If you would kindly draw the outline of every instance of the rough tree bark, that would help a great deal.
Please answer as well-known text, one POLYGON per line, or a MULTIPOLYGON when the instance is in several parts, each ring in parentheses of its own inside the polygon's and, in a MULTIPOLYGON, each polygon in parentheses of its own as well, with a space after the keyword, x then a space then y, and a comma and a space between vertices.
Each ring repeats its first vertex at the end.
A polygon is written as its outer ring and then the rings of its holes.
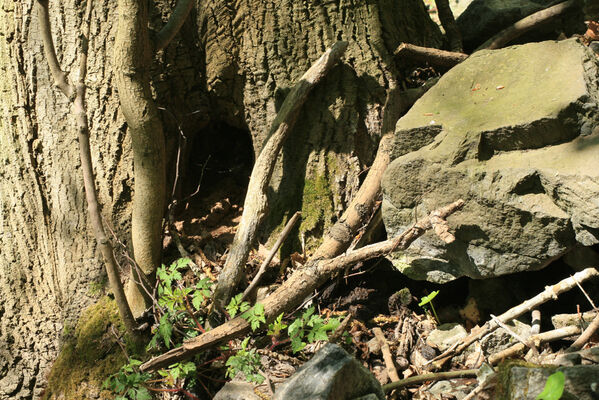
MULTIPOLYGON (((441 45, 439 30, 430 20, 420 0, 332 1, 255 0, 225 1, 209 0, 199 2, 174 42, 155 57, 151 71, 155 101, 176 116, 184 132, 192 136, 214 121, 250 131, 256 153, 260 150, 277 109, 292 83, 332 44, 341 39, 349 42, 345 63, 335 68, 311 95, 299 118, 291 140, 285 145, 270 190, 271 205, 268 232, 282 225, 298 208, 304 217, 300 229, 311 246, 339 217, 358 188, 364 170, 371 164, 381 135, 382 114, 389 87, 401 76, 391 54, 401 41, 432 48, 441 45)), ((50 363, 58 351, 63 328, 74 323, 81 309, 95 299, 90 294, 90 283, 100 281, 102 265, 87 219, 82 179, 78 166, 78 150, 68 102, 51 84, 33 9, 34 0, 16 1, 2 0, 0 10, 0 249, 0 399, 24 399, 39 396, 50 363)), ((116 2, 97 0, 92 17, 87 93, 91 148, 104 219, 130 247, 130 221, 133 186, 132 152, 128 132, 114 92, 113 44, 116 33, 116 2)), ((76 33, 80 26, 82 2, 76 0, 50 1, 53 36, 64 70, 76 79, 76 33)), ((167 175, 172 181, 178 131, 174 119, 160 112, 166 138, 167 175)), ((153 2, 150 27, 160 30, 177 2, 164 0, 153 2)), ((387 126, 394 126, 393 116, 387 126)))

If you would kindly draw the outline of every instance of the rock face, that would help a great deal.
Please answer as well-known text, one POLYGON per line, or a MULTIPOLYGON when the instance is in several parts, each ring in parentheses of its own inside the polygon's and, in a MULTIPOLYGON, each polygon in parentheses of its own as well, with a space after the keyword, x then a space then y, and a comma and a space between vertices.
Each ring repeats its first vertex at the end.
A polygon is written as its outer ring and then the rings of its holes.
POLYGON ((578 244, 588 246, 599 243, 599 136, 597 108, 598 94, 596 57, 574 39, 560 42, 546 42, 510 47, 502 50, 478 52, 450 71, 397 122, 394 158, 383 179, 383 219, 389 236, 393 236, 432 210, 460 198, 466 201, 464 209, 448 219, 458 240, 447 246, 430 232, 416 241, 407 252, 390 256, 395 265, 409 277, 442 283, 461 277, 486 278, 522 271, 540 269, 578 244))
POLYGON ((334 344, 327 344, 315 354, 313 358, 297 370, 295 374, 282 384, 275 392, 274 400, 298 400, 302 399, 325 400, 341 400, 362 398, 367 399, 385 399, 381 386, 371 373, 367 370, 355 359, 339 346, 334 344))
MULTIPOLYGON (((593 365, 579 365, 570 367, 561 367, 557 369, 565 374, 565 382, 563 399, 593 400, 599 398, 599 366, 593 365)), ((542 368, 512 367, 509 373, 508 392, 507 399, 520 400, 534 400, 543 390, 548 377, 555 372, 556 369, 542 368)))
MULTIPOLYGON (((464 48, 468 51, 472 51, 488 39, 514 23, 525 17, 541 10, 555 3, 549 0, 474 0, 463 13, 460 14, 456 21, 462 35, 464 48)), ((557 22, 557 20, 552 22, 554 28, 557 22)), ((583 18, 577 18, 582 22, 583 18)))

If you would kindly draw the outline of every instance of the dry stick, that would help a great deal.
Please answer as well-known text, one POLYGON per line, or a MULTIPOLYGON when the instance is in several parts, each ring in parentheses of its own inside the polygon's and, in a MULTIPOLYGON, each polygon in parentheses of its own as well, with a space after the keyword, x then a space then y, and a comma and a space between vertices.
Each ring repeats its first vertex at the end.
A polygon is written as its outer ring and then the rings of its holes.
POLYGON ((504 323, 500 321, 497 317, 491 314, 492 320, 496 323, 502 328, 510 335, 518 341, 523 345, 528 347, 532 351, 535 356, 539 355, 538 351, 533 341, 528 341, 523 338, 516 333, 508 326, 504 323))
POLYGON ((581 285, 577 282, 576 283, 577 285, 580 290, 586 298, 589 303, 594 310, 597 309, 597 308, 592 300, 588 294, 581 285))
POLYGON ((218 316, 230 299, 241 278, 249 252, 255 240, 258 228, 267 213, 267 199, 266 192, 276 163, 277 157, 298 116, 301 109, 310 92, 339 60, 347 48, 348 43, 341 41, 336 43, 321 56, 300 79, 287 96, 270 129, 268 138, 253 167, 244 204, 244 211, 224 266, 215 289, 213 298, 214 304, 212 316, 212 323, 217 322, 218 316))
POLYGON ((58 63, 54 45, 52 39, 47 0, 38 0, 38 14, 44 46, 45 55, 48 61, 49 67, 57 86, 66 97, 74 103, 74 113, 77 121, 79 147, 85 192, 88 210, 95 236, 106 264, 106 269, 111 289, 114 295, 122 319, 128 332, 136 339, 139 335, 136 329, 136 324, 125 296, 112 246, 106 235, 102 221, 94 178, 89 139, 89 128, 85 102, 86 87, 85 82, 87 71, 87 58, 91 13, 93 1, 88 0, 83 21, 80 49, 81 55, 79 69, 79 78, 75 86, 69 84, 66 78, 66 73, 62 71, 58 63))
POLYGON ((398 373, 393 361, 393 357, 390 350, 389 346, 384 335, 380 327, 373 328, 373 332, 375 336, 379 343, 385 364, 388 371, 388 374, 392 382, 396 382, 400 380, 398 373))
POLYGON ((160 51, 167 47, 170 42, 179 31, 194 5, 196 1, 192 0, 179 0, 169 19, 163 28, 158 33, 156 37, 155 47, 155 51, 160 51))
POLYGON ((541 315, 540 310, 536 309, 532 311, 531 316, 531 332, 530 330, 531 335, 539 334, 540 333, 541 325, 541 315))
POLYGON ((261 265, 258 271, 249 286, 247 287, 242 296, 242 301, 246 299, 251 294, 258 284, 268 266, 276 254, 278 250, 293 228, 301 216, 301 212, 297 211, 287 223, 271 250, 261 265))
MULTIPOLYGON (((550 300, 556 299, 558 295, 563 293, 571 289, 576 286, 576 282, 581 282, 593 277, 599 276, 599 272, 594 268, 588 268, 579 272, 570 277, 565 279, 552 286, 546 287, 544 291, 519 305, 512 308, 503 314, 497 317, 499 321, 506 323, 550 300)), ((448 350, 428 362, 435 362, 435 366, 440 366, 454 354, 459 354, 471 344, 494 330, 499 326, 493 321, 488 322, 475 333, 473 333, 460 341, 458 346, 448 350)))
MULTIPOLYGON (((387 254, 394 249, 402 250, 407 248, 411 243, 432 227, 429 216, 411 227, 395 238, 358 249, 346 255, 342 255, 332 259, 313 259, 303 268, 294 272, 277 290, 263 301, 264 313, 267 322, 271 321, 281 313, 291 309, 302 302, 310 293, 329 279, 332 275, 344 270, 348 265, 387 254)), ((241 317, 237 317, 193 339, 186 340, 182 346, 171 350, 146 362, 140 367, 142 371, 158 369, 188 358, 217 344, 244 335, 250 331, 249 323, 241 317)), ((435 215, 445 218, 460 209, 464 203, 461 199, 451 204, 433 212, 430 216, 435 215)))
POLYGON ((435 0, 436 5, 439 19, 446 33, 451 49, 456 52, 462 52, 463 50, 461 35, 456 23, 455 19, 449 4, 449 0, 435 0))
POLYGON ((426 374, 411 377, 387 384, 382 386, 383 392, 389 392, 392 390, 406 386, 418 384, 428 381, 433 381, 472 377, 476 377, 478 369, 465 369, 467 370, 450 371, 426 374))
POLYGON ((581 335, 567 350, 567 352, 571 352, 579 350, 586 344, 591 337, 597 330, 599 327, 599 314, 597 314, 591 323, 584 331, 581 335))
POLYGON ((396 57, 404 57, 421 62, 428 62, 429 64, 444 67, 452 67, 460 63, 466 59, 468 55, 461 52, 453 52, 431 48, 422 47, 407 43, 402 43, 397 48, 394 53, 396 57))
MULTIPOLYGON (((538 343, 549 342, 558 340, 578 334, 581 331, 579 327, 575 326, 569 326, 557 329, 530 336, 528 339, 529 342, 538 343)), ((490 364, 494 365, 507 358, 512 357, 526 349, 528 347, 522 343, 518 343, 504 350, 490 356, 488 360, 490 364)))
POLYGON ((547 22, 563 13, 568 9, 578 4, 576 0, 568 0, 530 15, 518 21, 509 27, 499 33, 484 43, 475 50, 476 51, 484 49, 497 49, 502 47, 516 38, 542 24, 547 22))

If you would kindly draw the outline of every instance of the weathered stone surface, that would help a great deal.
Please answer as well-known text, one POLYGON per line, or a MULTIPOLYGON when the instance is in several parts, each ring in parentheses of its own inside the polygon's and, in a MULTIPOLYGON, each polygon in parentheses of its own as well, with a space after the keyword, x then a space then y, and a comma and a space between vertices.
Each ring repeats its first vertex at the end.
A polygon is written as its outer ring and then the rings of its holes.
POLYGON ((565 387, 563 399, 591 400, 599 398, 599 366, 593 366, 581 365, 579 366, 552 368, 538 368, 512 367, 509 373, 508 394, 507 398, 516 400, 534 400, 543 391, 547 378, 553 373, 557 371, 562 371, 565 376, 565 387))
POLYGON ((379 399, 385 399, 381 386, 371 374, 356 360, 338 345, 327 344, 315 354, 313 358, 296 371, 296 373, 280 386, 275 393, 274 400, 296 400, 304 399, 341 400, 352 399, 368 395, 373 395, 379 399))
POLYGON ((460 198, 466 201, 464 210, 448 218, 457 240, 448 246, 429 232, 413 244, 408 251, 391 257, 396 266, 409 277, 443 283, 459 277, 487 278, 520 271, 540 269, 576 245, 590 246, 599 242, 599 159, 596 155, 599 144, 599 130, 593 132, 598 123, 596 109, 598 94, 596 57, 574 39, 560 42, 542 42, 477 53, 450 71, 397 122, 395 155, 400 156, 391 163, 383 179, 383 219, 389 236, 393 236, 432 210, 460 198), (434 133, 424 142, 422 132, 427 125, 434 133))
POLYGON ((255 394, 254 390, 252 385, 246 382, 227 382, 218 392, 213 399, 216 400, 258 400, 261 398, 255 394))
POLYGON ((461 339, 467 336, 467 333, 465 329, 462 325, 455 323, 445 324, 441 325, 430 333, 427 338, 427 344, 440 350, 440 351, 444 351, 456 342, 461 339))
POLYGON ((469 51, 473 50, 483 43, 488 39, 519 20, 527 16, 543 9, 554 3, 552 0, 475 0, 470 3, 467 9, 460 14, 456 21, 463 38, 464 48, 469 51))

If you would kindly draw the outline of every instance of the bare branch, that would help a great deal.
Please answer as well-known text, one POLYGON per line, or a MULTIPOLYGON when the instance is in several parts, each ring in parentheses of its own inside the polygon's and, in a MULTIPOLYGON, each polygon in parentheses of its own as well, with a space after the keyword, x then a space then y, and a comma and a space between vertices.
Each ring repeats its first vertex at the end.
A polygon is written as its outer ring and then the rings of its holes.
MULTIPOLYGON (((304 268, 297 270, 272 294, 263 301, 264 313, 267 322, 271 321, 280 314, 291 309, 302 302, 313 291, 324 283, 333 275, 342 271, 348 266, 358 262, 384 255, 396 249, 405 249, 415 240, 432 227, 429 216, 411 227, 395 238, 358 249, 346 255, 342 255, 332 259, 324 259, 314 258, 306 264, 304 268)), ((144 371, 157 369, 191 357, 196 354, 220 343, 244 335, 250 331, 250 324, 241 317, 237 317, 193 339, 185 341, 182 346, 171 350, 144 363, 140 368, 144 371)), ((461 208, 464 203, 461 199, 434 212, 441 217, 445 218, 461 208)))
POLYGON ((158 33, 156 38, 155 51, 159 51, 165 49, 179 31, 194 5, 196 1, 192 0, 179 0, 169 19, 163 28, 158 33))
POLYGON ((577 351, 583 347, 597 330, 599 327, 599 315, 598 313, 591 323, 584 331, 581 335, 567 350, 569 352, 577 351))
MULTIPOLYGON (((576 286, 576 282, 581 282, 591 278, 599 276, 599 272, 594 268, 588 268, 578 272, 571 277, 563 280, 552 286, 546 287, 544 291, 530 299, 514 307, 496 318, 500 321, 506 323, 550 300, 556 299, 558 295, 570 290, 576 286)), ((471 344, 494 330, 499 326, 493 320, 486 323, 483 327, 476 332, 471 334, 458 343, 459 345, 444 352, 429 362, 434 362, 438 367, 446 361, 454 354, 459 354, 471 344)))
POLYGON ((57 57, 51 31, 51 26, 49 17, 48 0, 37 0, 37 10, 39 23, 43 42, 44 52, 55 86, 59 88, 62 93, 71 101, 74 101, 75 92, 75 88, 68 82, 67 75, 61 68, 57 57))
POLYGON ((463 50, 461 36, 461 34, 458 28, 452 11, 449 4, 449 0, 435 0, 436 5, 439 19, 446 33, 450 46, 451 50, 458 52, 462 52, 463 50))
POLYGON ((547 22, 556 17, 562 14, 567 10, 577 4, 577 0, 569 0, 534 13, 518 21, 493 37, 477 48, 476 50, 489 49, 489 50, 501 48, 514 39, 542 24, 547 22))
POLYGON ((467 370, 450 371, 433 373, 415 376, 411 377, 387 384, 382 387, 384 392, 389 392, 395 389, 411 385, 420 384, 424 382, 431 381, 446 380, 451 379, 471 377, 475 377, 479 369, 465 369, 467 370))
POLYGON ((452 67, 460 63, 466 59, 468 55, 461 52, 453 52, 432 48, 428 48, 406 43, 401 43, 394 53, 396 57, 405 57, 417 61, 430 63, 431 65, 435 65, 443 67, 452 67))
POLYGON ((268 139, 254 165, 251 175, 244 206, 244 211, 224 266, 219 278, 214 294, 214 305, 211 318, 213 325, 219 319, 218 315, 231 298, 233 291, 239 282, 250 250, 255 240, 258 228, 266 214, 267 204, 266 190, 275 166, 276 160, 283 144, 295 123, 297 117, 309 93, 339 60, 347 48, 348 43, 341 41, 336 43, 321 56, 300 79, 287 96, 271 127, 268 139))
POLYGON ((397 370, 393 361, 393 357, 390 350, 389 346, 384 335, 380 327, 373 328, 373 332, 381 348, 382 353, 389 377, 392 382, 396 382, 400 380, 397 370))
POLYGON ((266 269, 274 257, 278 250, 297 222, 301 216, 301 212, 297 211, 287 223, 283 230, 280 234, 277 240, 270 251, 250 284, 244 292, 242 297, 242 301, 246 299, 253 291, 256 287, 260 281, 260 280, 266 269))

